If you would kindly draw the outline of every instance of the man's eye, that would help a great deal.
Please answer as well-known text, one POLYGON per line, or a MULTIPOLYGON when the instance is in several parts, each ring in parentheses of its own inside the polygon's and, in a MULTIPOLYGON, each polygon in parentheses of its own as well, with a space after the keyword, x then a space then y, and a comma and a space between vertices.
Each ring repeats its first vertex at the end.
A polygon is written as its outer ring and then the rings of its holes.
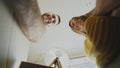
POLYGON ((52 18, 55 18, 55 15, 52 15, 52 18))
POLYGON ((55 23, 55 20, 53 20, 53 23, 55 23))

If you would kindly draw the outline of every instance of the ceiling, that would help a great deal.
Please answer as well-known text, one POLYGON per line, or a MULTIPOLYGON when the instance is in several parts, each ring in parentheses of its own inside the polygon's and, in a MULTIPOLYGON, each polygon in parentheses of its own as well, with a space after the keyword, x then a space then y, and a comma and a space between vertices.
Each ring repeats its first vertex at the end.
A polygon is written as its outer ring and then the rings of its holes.
POLYGON ((60 49, 65 52, 68 56, 68 57, 72 59, 72 58, 76 58, 79 57, 84 56, 84 50, 83 52, 84 44, 83 46, 85 37, 75 33, 71 30, 68 24, 70 19, 75 16, 79 16, 84 14, 90 11, 95 5, 95 0, 38 0, 38 2, 40 9, 41 13, 50 12, 56 13, 56 14, 60 15, 61 19, 61 23, 58 25, 50 27, 46 27, 46 31, 42 37, 40 41, 41 42, 35 43, 34 42, 34 46, 30 46, 28 61, 38 63, 42 63, 40 62, 44 59, 43 58, 47 52, 51 49, 60 49))

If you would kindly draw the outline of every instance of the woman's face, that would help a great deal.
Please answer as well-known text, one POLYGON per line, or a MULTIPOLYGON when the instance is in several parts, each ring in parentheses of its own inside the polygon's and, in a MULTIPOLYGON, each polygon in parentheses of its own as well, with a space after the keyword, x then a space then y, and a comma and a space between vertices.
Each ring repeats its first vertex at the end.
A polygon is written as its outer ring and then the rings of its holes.
POLYGON ((76 19, 72 19, 70 23, 71 28, 81 31, 84 31, 84 21, 83 20, 79 18, 74 18, 76 19))

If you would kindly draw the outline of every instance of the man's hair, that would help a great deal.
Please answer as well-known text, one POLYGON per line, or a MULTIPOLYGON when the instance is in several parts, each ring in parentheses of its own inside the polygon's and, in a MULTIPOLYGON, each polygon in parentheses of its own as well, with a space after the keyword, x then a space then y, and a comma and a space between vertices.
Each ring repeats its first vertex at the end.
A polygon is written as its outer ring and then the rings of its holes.
POLYGON ((61 20, 60 16, 58 15, 57 15, 59 20, 58 24, 60 24, 61 20))

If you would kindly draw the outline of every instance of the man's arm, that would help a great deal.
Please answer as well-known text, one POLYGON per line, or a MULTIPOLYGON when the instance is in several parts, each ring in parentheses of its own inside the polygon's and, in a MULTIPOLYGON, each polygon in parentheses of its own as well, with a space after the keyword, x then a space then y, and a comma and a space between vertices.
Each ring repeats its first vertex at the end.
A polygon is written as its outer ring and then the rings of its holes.
POLYGON ((93 14, 96 15, 101 15, 99 16, 104 15, 102 16, 106 15, 104 16, 109 15, 120 6, 120 0, 96 0, 96 5, 95 10, 93 14))

